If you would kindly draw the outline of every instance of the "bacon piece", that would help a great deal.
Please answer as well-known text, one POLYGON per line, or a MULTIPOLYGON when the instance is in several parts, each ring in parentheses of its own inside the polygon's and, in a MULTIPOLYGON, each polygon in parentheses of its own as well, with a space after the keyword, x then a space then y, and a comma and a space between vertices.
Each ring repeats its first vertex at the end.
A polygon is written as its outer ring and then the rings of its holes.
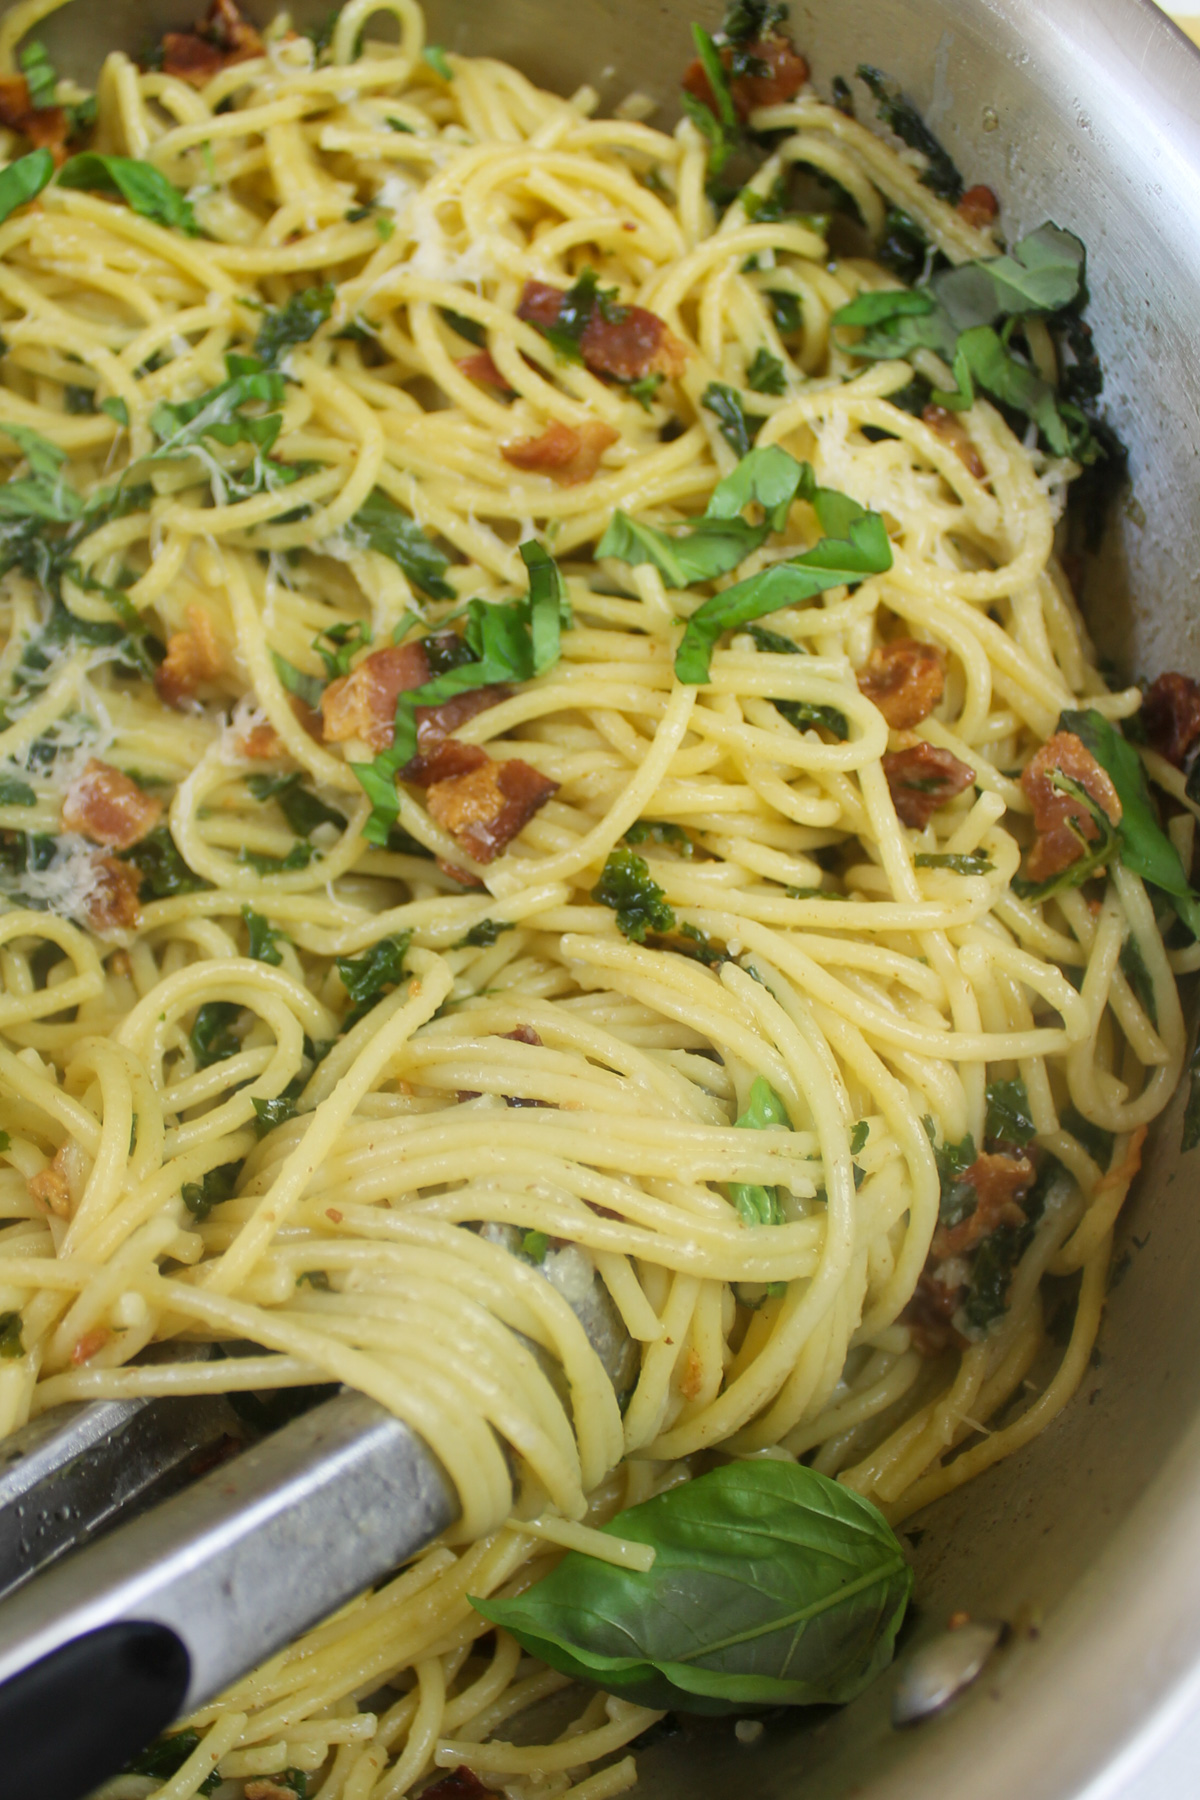
POLYGON ((529 1026, 522 1025, 509 1032, 501 1034, 505 1039, 520 1042, 533 1047, 542 1047, 543 1041, 535 1030, 529 1026))
POLYGON ((436 861, 436 865, 441 872, 464 887, 480 889, 484 885, 481 878, 439 857, 436 861))
POLYGON ((999 202, 994 192, 987 185, 979 184, 966 190, 957 204, 956 210, 961 218, 970 226, 977 229, 983 229, 994 223, 999 213, 999 202))
POLYGON ((1200 736, 1200 683, 1178 672, 1168 671, 1154 681, 1143 696, 1140 716, 1150 746, 1177 767, 1182 768, 1188 754, 1200 736))
POLYGON ((105 1326, 97 1326, 82 1335, 76 1342, 71 1352, 70 1360, 74 1366, 78 1367, 89 1361, 97 1354, 112 1340, 113 1332, 105 1326))
POLYGON ((1052 879, 1084 855, 1085 843, 1098 841, 1101 829, 1082 800, 1054 786, 1053 775, 1063 774, 1083 789, 1115 827, 1122 818, 1122 804, 1109 776, 1075 733, 1056 733, 1040 747, 1023 772, 1020 784, 1031 804, 1037 836, 1026 860, 1026 874, 1034 883, 1052 879))
POLYGON ((237 747, 240 754, 248 760, 273 761, 282 754, 283 746, 274 727, 267 721, 254 726, 237 740, 237 747))
MULTIPOLYGON (((427 646, 459 641, 451 632, 425 640, 417 640, 402 646, 389 646, 369 654, 350 674, 329 684, 322 698, 323 735, 326 743, 361 738, 377 752, 392 745, 398 696, 430 681, 431 669, 427 646)), ((491 684, 465 691, 431 707, 416 707, 417 739, 422 748, 443 738, 472 717, 507 698, 511 690, 503 684, 491 684)))
POLYGON ((483 1786, 473 1771, 464 1765, 460 1767, 433 1785, 422 1790, 421 1800, 478 1800, 495 1792, 483 1786))
POLYGON ((960 417, 952 411, 930 402, 922 409, 922 420, 937 436, 951 446, 971 475, 978 480, 984 480, 986 469, 960 417))
POLYGON ((166 704, 178 710, 192 697, 200 683, 215 680, 224 670, 224 656, 211 615, 202 606, 192 605, 187 608, 188 630, 169 636, 166 657, 154 674, 154 687, 166 704))
POLYGON ((162 39, 163 73, 202 88, 224 68, 265 54, 265 46, 256 28, 244 18, 232 0, 212 0, 207 17, 190 32, 167 32, 162 39))
POLYGON ((117 930, 133 930, 140 924, 142 915, 139 900, 142 873, 135 867, 112 856, 94 858, 93 867, 96 879, 86 901, 86 915, 90 929, 101 935, 117 930))
MULTIPOLYGON (((596 304, 580 337, 580 351, 591 372, 627 382, 658 372, 672 379, 682 372, 690 353, 686 345, 671 332, 664 321, 651 311, 631 304, 611 307, 606 318, 604 305, 596 304)), ((556 325, 566 291, 539 281, 526 282, 516 316, 543 330, 556 325)))
POLYGON ((159 821, 163 810, 161 799, 149 794, 123 772, 95 758, 91 758, 82 773, 68 788, 62 805, 62 821, 65 829, 79 832, 95 843, 111 849, 128 849, 145 837, 159 821))
POLYGON ((66 1168, 67 1153, 69 1146, 64 1144, 46 1166, 28 1180, 29 1192, 35 1201, 59 1217, 66 1218, 70 1216, 71 1198, 66 1168))
POLYGON ((1002 1225, 1018 1226, 1025 1223, 1026 1215, 1018 1203, 1033 1183, 1035 1171, 1033 1162, 1026 1156, 983 1152, 963 1174, 962 1182, 975 1188, 977 1199, 975 1210, 953 1227, 939 1226, 932 1239, 932 1253, 937 1259, 958 1256, 970 1251, 1002 1225))
POLYGON ((554 419, 539 437, 521 439, 501 446, 501 454, 508 463, 523 470, 547 473, 559 486, 577 485, 595 476, 603 451, 617 440, 619 433, 599 421, 588 421, 576 428, 554 419))
POLYGON ((935 645, 901 637, 876 648, 857 678, 860 691, 877 706, 890 727, 900 730, 910 729, 927 717, 943 694, 944 680, 941 653, 935 645))
POLYGON ((347 676, 337 678, 325 689, 321 702, 324 740, 329 743, 361 738, 377 753, 393 742, 395 709, 400 694, 423 685, 430 677, 430 667, 424 644, 420 640, 399 646, 388 646, 370 653, 347 676))
POLYGON ((464 376, 477 383, 492 386, 505 392, 511 392, 508 382, 496 366, 488 350, 483 350, 456 361, 456 366, 464 376))
POLYGON ((959 1304, 962 1288, 946 1286, 935 1274, 925 1272, 920 1277, 912 1297, 900 1315, 900 1321, 910 1329, 914 1346, 920 1355, 927 1358, 936 1357, 952 1344, 961 1344, 963 1339, 950 1322, 959 1304))
POLYGON ((558 788, 558 784, 519 759, 496 762, 489 759, 469 771, 433 783, 428 789, 427 804, 431 816, 450 833, 477 862, 488 863, 506 847, 558 788))
POLYGON ((418 786, 428 787, 452 780, 481 768, 492 760, 481 747, 467 744, 451 737, 436 740, 411 759, 401 771, 402 778, 418 786))
POLYGON ((37 108, 32 106, 25 76, 0 76, 0 125, 21 132, 35 148, 49 148, 53 153, 59 166, 65 159, 69 125, 66 109, 56 106, 37 108))
MULTIPOLYGON (((787 36, 779 35, 738 44, 737 51, 766 65, 768 73, 736 75, 730 82, 730 95, 739 119, 744 123, 756 108, 780 104, 792 98, 809 78, 809 65, 787 36)), ((697 58, 687 67, 681 84, 716 115, 717 104, 702 63, 697 58)), ((720 48, 721 60, 727 71, 731 68, 735 47, 727 45, 720 48)))
POLYGON ((923 740, 907 748, 887 754, 882 758, 882 766, 898 817, 906 825, 924 829, 935 811, 974 782, 974 770, 947 751, 923 740))

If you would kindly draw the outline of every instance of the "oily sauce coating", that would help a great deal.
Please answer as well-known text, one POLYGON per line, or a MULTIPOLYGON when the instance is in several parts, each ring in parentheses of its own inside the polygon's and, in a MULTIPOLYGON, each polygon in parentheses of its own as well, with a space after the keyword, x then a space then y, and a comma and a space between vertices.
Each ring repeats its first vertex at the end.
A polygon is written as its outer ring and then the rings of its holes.
POLYGON ((944 677, 941 653, 936 646, 909 638, 899 638, 877 647, 857 678, 859 689, 879 710, 890 727, 899 730, 911 729, 928 717, 944 692, 944 677))
POLYGON ((1101 829, 1081 799, 1056 787, 1054 775, 1064 775, 1084 790, 1114 826, 1120 822, 1123 807, 1111 779, 1076 734, 1061 731, 1042 744, 1021 775, 1021 786, 1031 803, 1037 836, 1026 860, 1026 875, 1036 883, 1058 875, 1084 855, 1085 844, 1098 841, 1101 829))
POLYGON ((882 766, 898 817, 906 825, 923 830, 936 810, 974 783, 974 770, 944 749, 923 740, 907 748, 883 755, 882 766))

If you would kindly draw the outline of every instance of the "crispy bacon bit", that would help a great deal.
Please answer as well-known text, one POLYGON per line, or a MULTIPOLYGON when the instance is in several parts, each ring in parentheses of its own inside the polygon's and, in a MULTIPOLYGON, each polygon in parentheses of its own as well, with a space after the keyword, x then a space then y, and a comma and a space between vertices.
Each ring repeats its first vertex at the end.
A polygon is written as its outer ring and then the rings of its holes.
POLYGON ((959 201, 956 209, 960 217, 970 226, 976 229, 984 229, 995 222, 999 211, 999 202, 994 192, 987 185, 980 184, 967 189, 959 201))
POLYGON ((439 857, 436 861, 436 865, 442 873, 464 887, 480 889, 484 885, 481 878, 439 857))
POLYGON ((396 704, 400 694, 423 685, 430 677, 430 666, 423 642, 417 641, 400 646, 388 646, 369 654, 348 675, 335 679, 325 690, 321 701, 324 741, 331 743, 361 738, 377 753, 393 742, 396 704))
POLYGON ((505 392, 511 392, 508 382, 495 364, 488 350, 483 350, 457 361, 456 365, 460 372, 470 380, 482 384, 492 386, 505 392))
POLYGON ((109 856, 94 858, 93 867, 96 879, 86 902, 87 921, 92 930, 101 935, 117 930, 133 930, 140 924, 142 915, 139 900, 141 874, 133 865, 109 856))
POLYGON ((431 817, 451 834, 477 862, 488 863, 506 847, 558 788, 558 784, 517 758, 497 763, 486 758, 484 763, 468 771, 431 784, 426 800, 431 817))
POLYGON ((113 1334, 107 1327, 98 1326, 83 1334, 77 1341, 72 1349, 70 1359, 73 1365, 77 1367, 84 1364, 97 1354, 111 1341, 113 1334))
POLYGON ((167 32, 162 39, 163 73, 202 88, 224 68, 266 54, 263 41, 254 26, 244 18, 232 0, 213 0, 207 17, 190 32, 167 32))
POLYGON ((463 1765, 433 1785, 422 1790, 421 1800, 479 1800, 483 1797, 491 1795, 494 1791, 485 1787, 471 1769, 463 1765))
MULTIPOLYGON (((797 51, 789 38, 781 35, 751 41, 737 46, 740 53, 765 65, 768 73, 736 75, 730 82, 730 95, 739 118, 744 123, 756 108, 781 104, 792 98, 809 78, 809 67, 805 58, 797 51)), ((682 85, 715 114, 717 110, 715 98, 702 64, 697 58, 686 69, 682 85)), ((727 45, 720 49, 721 60, 727 70, 732 66, 734 47, 727 45)))
MULTIPOLYGON (((580 351, 589 370, 627 383, 657 372, 672 379, 682 372, 690 352, 657 314, 633 304, 607 308, 597 303, 580 337, 580 351)), ((526 282, 516 316, 544 330, 557 324, 565 291, 541 281, 526 282)))
POLYGON ((857 678, 860 691, 876 705, 891 728, 901 730, 911 729, 930 714, 943 693, 944 679, 941 653, 934 645, 902 637, 877 647, 857 678))
POLYGON ((952 1344, 961 1344, 963 1339, 950 1322, 959 1302, 961 1287, 947 1287, 935 1275, 925 1272, 920 1277, 912 1297, 900 1316, 900 1321, 910 1329, 914 1346, 920 1355, 927 1358, 935 1358, 952 1344))
POLYGON ((62 822, 65 829, 80 832, 94 843, 113 849, 128 849, 145 837, 159 821, 163 810, 161 800, 149 794, 123 772, 95 758, 91 758, 82 773, 68 788, 62 805, 62 822))
POLYGON ((1056 733, 1040 747, 1022 774, 1021 785, 1033 808, 1034 825, 1038 834, 1026 860, 1026 875, 1034 882, 1045 881, 1061 873, 1084 854, 1084 842, 1096 842, 1101 831, 1084 801, 1054 786, 1054 774, 1065 776, 1085 791, 1115 827, 1122 818, 1122 804, 1109 776, 1075 733, 1056 733))
POLYGON ((38 108, 32 106, 26 79, 22 76, 0 76, 0 125, 21 132, 35 148, 49 148, 53 153, 57 164, 61 165, 65 158, 69 129, 68 117, 64 108, 53 106, 38 108))
POLYGON ((543 1042, 537 1032, 531 1027, 522 1025, 509 1032, 500 1035, 509 1040, 516 1041, 535 1047, 542 1047, 543 1042))
POLYGON ((202 606, 192 605, 187 608, 188 630, 169 636, 165 659, 155 672, 154 683, 157 692, 167 705, 180 710, 193 695, 201 683, 213 680, 223 672, 224 657, 211 615, 202 606))
POLYGON ((283 753, 283 745, 274 727, 268 721, 255 725, 237 740, 237 747, 240 754, 247 760, 274 761, 283 753))
POLYGON ((966 1254, 1003 1225, 1018 1226, 1025 1223, 1025 1214, 1018 1202, 1033 1183, 1035 1172, 1033 1162, 1026 1156, 983 1152, 963 1174, 962 1182, 975 1188, 977 1199, 975 1210, 953 1227, 939 1226, 932 1239, 932 1255, 939 1259, 966 1254))
POLYGON ((427 748, 421 749, 401 770, 402 779, 427 788, 439 783, 451 781, 485 766, 491 760, 481 747, 467 744, 451 737, 432 742, 427 748))
POLYGON ((68 1181, 64 1166, 64 1145, 48 1165, 28 1180, 29 1191, 34 1200, 54 1214, 63 1218, 70 1217, 71 1199, 68 1181))
MULTIPOLYGON (((371 653, 346 676, 338 678, 327 687, 322 698, 323 735, 326 742, 341 742, 355 738, 364 739, 376 753, 393 742, 396 704, 400 695, 425 684, 432 676, 425 639, 400 646, 390 646, 371 653)), ((465 691, 433 707, 416 708, 417 739, 422 748, 442 739, 467 720, 508 696, 510 689, 501 683, 465 691)), ((434 646, 454 636, 447 632, 427 641, 434 646)))
POLYGON ((981 481, 985 478, 986 470, 961 418, 954 412, 930 402, 923 408, 922 420, 934 433, 952 448, 972 476, 981 481))
POLYGON ((523 470, 546 473, 560 486, 576 485, 589 480, 595 475, 604 451, 617 440, 619 434, 610 426, 590 420, 575 428, 557 420, 552 420, 540 437, 522 439, 501 445, 501 456, 512 465, 523 470))
POLYGON ((1170 671, 1159 676, 1146 691, 1143 697, 1140 716, 1150 746, 1177 767, 1182 767, 1188 754, 1200 736, 1200 683, 1178 672, 1170 671))
POLYGON ((975 777, 973 769, 945 750, 923 740, 907 748, 887 754, 881 760, 898 818, 906 825, 923 830, 935 811, 973 783, 975 777))

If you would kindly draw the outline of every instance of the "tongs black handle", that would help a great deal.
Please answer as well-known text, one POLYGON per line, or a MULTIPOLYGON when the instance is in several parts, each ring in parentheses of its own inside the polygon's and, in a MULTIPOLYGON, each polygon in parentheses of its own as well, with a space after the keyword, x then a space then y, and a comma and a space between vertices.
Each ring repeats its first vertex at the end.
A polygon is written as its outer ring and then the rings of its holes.
POLYGON ((457 1517, 457 1500, 439 1463, 421 1439, 371 1399, 347 1391, 323 1403, 165 1502, 40 1575, 0 1604, 0 1762, 5 1800, 79 1800, 124 1764, 180 1712, 195 1708, 426 1545, 457 1517))

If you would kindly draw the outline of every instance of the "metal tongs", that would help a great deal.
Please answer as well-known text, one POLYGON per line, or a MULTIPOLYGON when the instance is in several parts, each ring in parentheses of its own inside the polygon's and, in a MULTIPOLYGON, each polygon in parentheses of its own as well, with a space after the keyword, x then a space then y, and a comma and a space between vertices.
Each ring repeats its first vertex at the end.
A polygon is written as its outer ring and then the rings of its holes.
MULTIPOLYGON (((373 1400, 342 1390, 248 1447, 239 1417, 225 1399, 188 1398, 101 1402, 58 1408, 0 1443, 0 1766, 4 1800, 78 1800, 121 1768, 178 1716, 195 1708, 428 1545, 458 1517, 458 1501, 441 1465, 420 1438, 373 1400)), ((599 1278, 575 1309, 618 1392, 630 1385, 632 1346, 599 1278)))

